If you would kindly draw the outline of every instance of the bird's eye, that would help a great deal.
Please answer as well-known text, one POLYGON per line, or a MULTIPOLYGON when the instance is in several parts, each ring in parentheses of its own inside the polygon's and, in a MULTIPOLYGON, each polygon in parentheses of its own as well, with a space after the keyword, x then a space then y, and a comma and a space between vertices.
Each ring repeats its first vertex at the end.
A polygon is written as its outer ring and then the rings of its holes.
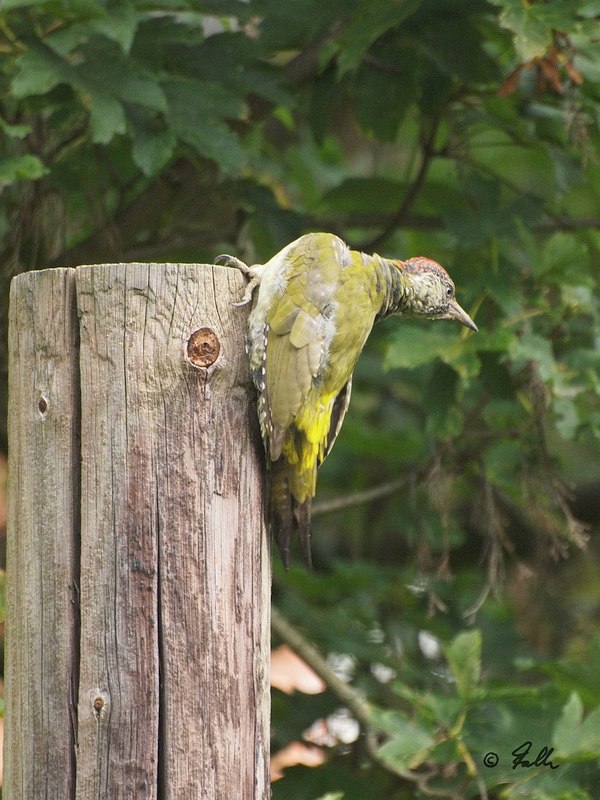
POLYGON ((454 291, 453 287, 449 286, 448 286, 446 290, 446 294, 448 298, 451 298, 453 296, 454 292, 454 291))

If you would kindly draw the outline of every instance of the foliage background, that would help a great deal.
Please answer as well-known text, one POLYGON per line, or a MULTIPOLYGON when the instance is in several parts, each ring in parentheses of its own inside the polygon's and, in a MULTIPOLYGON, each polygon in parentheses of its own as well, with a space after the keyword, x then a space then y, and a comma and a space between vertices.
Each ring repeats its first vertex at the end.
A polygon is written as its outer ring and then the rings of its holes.
MULTIPOLYGON (((115 260, 210 262, 219 252, 235 252, 249 262, 262 261, 306 230, 331 230, 357 248, 393 256, 429 255, 447 266, 481 332, 474 336, 450 324, 389 320, 373 333, 357 369, 353 401, 342 434, 321 473, 314 529, 317 569, 310 575, 298 564, 286 575, 275 565, 274 604, 354 687, 363 734, 352 742, 330 722, 325 764, 316 769, 292 768, 274 786, 274 798, 521 798, 583 800, 600 796, 600 599, 598 525, 600 507, 599 302, 597 279, 600 248, 600 17, 596 3, 583 0, 197 0, 47 0, 3 0, 0 22, 0 249, 2 253, 2 363, 6 354, 6 295, 11 276, 24 269, 115 260), (530 739, 533 759, 543 746, 554 747, 554 765, 512 769, 512 749, 530 739), (494 750, 499 766, 486 768, 482 757, 494 750)), ((333 681, 326 693, 313 697, 273 692, 273 744, 275 751, 342 706, 333 681)))

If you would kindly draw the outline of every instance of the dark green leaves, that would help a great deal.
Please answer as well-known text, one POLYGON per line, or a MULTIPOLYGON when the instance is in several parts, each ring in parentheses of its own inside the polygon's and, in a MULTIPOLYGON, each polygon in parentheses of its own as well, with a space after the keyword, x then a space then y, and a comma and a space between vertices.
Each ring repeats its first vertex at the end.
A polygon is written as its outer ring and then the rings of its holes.
MULTIPOLYGON (((115 137, 127 134, 133 139, 132 154, 137 165, 148 175, 154 174, 170 160, 179 142, 206 158, 216 160, 225 171, 237 171, 245 160, 238 137, 231 128, 229 120, 242 118, 248 113, 242 91, 253 82, 251 67, 244 73, 240 56, 251 57, 247 47, 235 50, 235 44, 251 44, 246 37, 221 35, 205 39, 194 23, 190 29, 199 33, 199 47, 187 54, 193 60, 180 64, 189 74, 169 74, 167 65, 129 57, 139 26, 142 31, 140 46, 133 49, 142 57, 154 36, 155 53, 167 58, 177 53, 177 32, 186 46, 189 29, 180 21, 170 28, 162 23, 170 17, 154 16, 126 5, 113 14, 99 12, 90 18, 57 27, 41 40, 35 42, 14 62, 17 70, 11 86, 14 97, 23 100, 36 95, 42 96, 61 85, 69 86, 88 116, 91 142, 107 146, 115 137), (210 41, 218 37, 222 46, 215 50, 210 41), (232 46, 235 60, 228 55, 227 43, 232 46)), ((256 92, 275 93, 274 83, 262 78, 269 72, 257 63, 254 83, 256 92)), ((172 63, 179 68, 176 56, 172 63)))
POLYGON ((388 0, 360 0, 344 26, 337 39, 340 50, 338 65, 340 75, 344 74, 349 70, 355 68, 363 62, 366 55, 377 40, 390 30, 395 30, 423 4, 423 0, 396 0, 392 3, 388 0))

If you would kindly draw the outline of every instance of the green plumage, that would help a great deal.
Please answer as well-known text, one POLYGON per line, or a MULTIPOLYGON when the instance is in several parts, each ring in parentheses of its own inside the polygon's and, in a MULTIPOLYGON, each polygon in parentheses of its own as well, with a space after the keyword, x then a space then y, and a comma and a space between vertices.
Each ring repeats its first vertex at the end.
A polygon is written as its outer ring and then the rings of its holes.
POLYGON ((249 320, 247 344, 253 378, 258 394, 258 414, 269 467, 268 521, 287 567, 293 529, 297 527, 306 561, 310 564, 310 504, 315 492, 317 469, 331 449, 343 421, 350 398, 352 372, 375 321, 391 314, 408 314, 438 318, 455 318, 476 331, 475 325, 454 299, 454 286, 444 269, 434 262, 419 257, 403 263, 350 250, 340 238, 328 233, 307 234, 280 251, 267 264, 248 267, 226 255, 220 259, 243 270, 252 278, 246 300, 257 283, 260 287, 249 320))

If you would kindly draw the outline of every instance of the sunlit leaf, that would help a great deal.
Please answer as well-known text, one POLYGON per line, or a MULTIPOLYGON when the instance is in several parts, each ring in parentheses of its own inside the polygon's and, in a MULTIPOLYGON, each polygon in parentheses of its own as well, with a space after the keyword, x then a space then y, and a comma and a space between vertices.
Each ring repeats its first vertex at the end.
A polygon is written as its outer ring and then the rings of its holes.
POLYGON ((594 710, 583 719, 583 706, 578 694, 573 692, 562 710, 562 714, 555 726, 553 734, 553 743, 557 751, 557 755, 563 758, 568 757, 574 760, 598 760, 600 756, 600 707, 594 710))
POLYGON ((16 181, 31 180, 37 180, 46 174, 47 170, 43 163, 38 157, 30 154, 19 156, 11 156, 4 158, 0 158, 0 183, 11 183, 16 181))
POLYGON ((481 631, 474 630, 458 634, 452 642, 445 649, 447 659, 456 681, 456 686, 461 697, 465 700, 469 700, 473 695, 479 683, 481 675, 481 658, 482 640, 481 631))

